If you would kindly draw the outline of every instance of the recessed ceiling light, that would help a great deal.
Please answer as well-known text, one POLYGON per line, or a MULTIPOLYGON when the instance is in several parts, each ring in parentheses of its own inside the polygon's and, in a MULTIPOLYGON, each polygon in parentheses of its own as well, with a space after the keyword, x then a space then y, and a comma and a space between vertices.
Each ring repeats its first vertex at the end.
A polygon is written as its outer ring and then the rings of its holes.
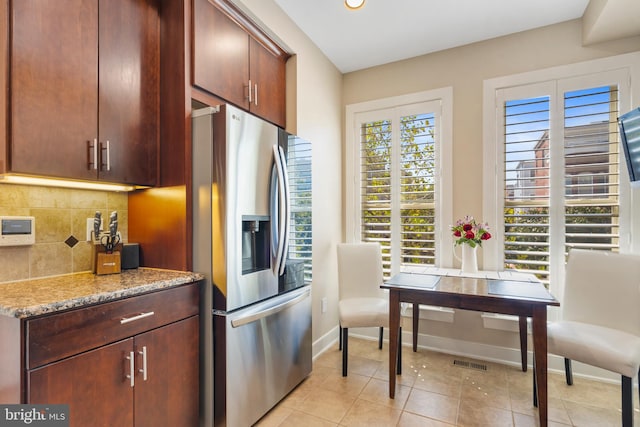
POLYGON ((364 6, 365 0, 345 0, 345 6, 350 10, 355 10, 359 9, 364 6))

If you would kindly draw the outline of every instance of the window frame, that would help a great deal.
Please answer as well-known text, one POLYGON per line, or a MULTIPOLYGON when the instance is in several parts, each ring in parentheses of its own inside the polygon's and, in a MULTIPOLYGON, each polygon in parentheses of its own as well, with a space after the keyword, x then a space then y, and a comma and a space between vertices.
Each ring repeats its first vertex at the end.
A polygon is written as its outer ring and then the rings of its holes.
MULTIPOLYGON (((485 170, 483 180, 483 210, 486 220, 494 226, 494 236, 498 242, 504 242, 504 221, 503 217, 504 197, 503 179, 504 173, 503 157, 504 153, 504 100, 550 95, 550 138, 564 139, 564 93, 579 89, 614 83, 619 83, 619 115, 630 110, 640 97, 639 85, 633 86, 631 82, 640 82, 640 53, 627 54, 492 79, 485 80, 483 87, 483 146, 485 170)), ((632 231, 640 228, 640 220, 633 218, 632 212, 640 197, 632 192, 626 168, 620 166, 620 252, 639 252, 640 242, 633 242, 632 231)), ((552 233, 549 245, 550 253, 549 275, 550 279, 550 291, 562 302, 564 286, 564 235, 556 235, 552 233)), ((499 270, 503 268, 504 258, 503 244, 496 244, 484 249, 484 269, 499 270)), ((564 204, 550 202, 550 221, 564 223, 564 204)), ((563 158, 562 144, 555 144, 551 147, 550 158, 563 158)), ((564 186, 560 185, 551 190, 550 199, 563 199, 564 186)), ((551 175, 550 179, 563 179, 551 175)), ((621 165, 624 160, 621 156, 621 165)))
MULTIPOLYGON (((438 103, 440 116, 436 121, 438 127, 436 141, 436 170, 435 209, 437 218, 435 231, 436 247, 436 256, 435 265, 441 267, 451 267, 453 262, 453 240, 447 231, 452 215, 452 133, 453 87, 438 89, 346 105, 345 132, 345 242, 360 242, 361 213, 360 182, 361 177, 360 148, 360 125, 365 122, 364 118, 376 117, 375 112, 396 109, 402 110, 415 104, 438 103)), ((391 274, 399 273, 399 265, 392 264, 391 274)))

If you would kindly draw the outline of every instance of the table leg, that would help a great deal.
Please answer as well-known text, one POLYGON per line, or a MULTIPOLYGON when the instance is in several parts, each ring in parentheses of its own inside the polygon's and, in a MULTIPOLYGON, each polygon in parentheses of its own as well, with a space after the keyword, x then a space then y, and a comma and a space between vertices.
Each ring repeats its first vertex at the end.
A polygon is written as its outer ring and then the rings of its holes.
POLYGON ((389 296, 389 398, 395 398, 396 378, 396 370, 398 354, 399 325, 400 321, 400 311, 399 292, 390 289, 389 296))
POLYGON ((522 371, 525 372, 527 371, 527 316, 519 316, 519 331, 520 337, 521 359, 521 363, 522 371))
POLYGON ((547 366, 547 310, 546 306, 537 306, 533 308, 532 324, 532 328, 534 351, 534 361, 535 367, 534 372, 538 401, 539 423, 540 427, 546 427, 548 424, 548 399, 547 366))
POLYGON ((412 308, 412 314, 413 314, 412 318, 412 322, 413 352, 417 352, 418 329, 419 327, 419 304, 417 303, 413 303, 412 308))

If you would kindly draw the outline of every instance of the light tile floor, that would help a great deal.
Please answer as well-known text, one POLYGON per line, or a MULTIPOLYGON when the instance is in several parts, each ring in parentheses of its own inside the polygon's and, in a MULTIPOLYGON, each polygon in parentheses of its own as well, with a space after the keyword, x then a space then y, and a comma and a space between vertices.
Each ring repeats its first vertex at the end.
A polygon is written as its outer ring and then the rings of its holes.
MULTIPOLYGON (((311 375, 257 423, 257 427, 390 426, 408 427, 483 426, 538 426, 537 411, 532 404, 532 369, 524 373, 517 367, 476 360, 420 349, 415 354, 410 347, 403 346, 403 372, 398 378, 395 399, 388 399, 388 347, 378 350, 377 342, 350 337, 349 342, 349 374, 345 379, 341 375, 341 353, 336 346, 316 358, 311 375), (453 359, 486 365, 488 370, 463 367, 453 364, 453 359)), ((549 426, 587 426, 600 427, 621 425, 620 400, 620 385, 603 383, 575 377, 573 386, 567 386, 563 374, 549 373, 549 426)), ((634 387, 634 426, 640 427, 640 413, 638 409, 638 389, 634 387)))

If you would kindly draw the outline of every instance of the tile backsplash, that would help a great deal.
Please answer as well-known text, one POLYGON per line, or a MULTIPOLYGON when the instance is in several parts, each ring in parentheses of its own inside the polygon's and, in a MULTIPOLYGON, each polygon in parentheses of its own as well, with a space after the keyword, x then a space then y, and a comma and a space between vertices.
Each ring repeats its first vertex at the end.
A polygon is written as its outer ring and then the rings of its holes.
POLYGON ((103 226, 108 227, 109 214, 113 211, 118 211, 119 228, 124 243, 128 241, 128 197, 126 192, 112 192, 44 187, 8 184, 0 184, 0 215, 31 216, 35 217, 36 240, 35 245, 10 247, 0 246, 0 282, 12 281, 86 271, 91 271, 91 244, 86 241, 86 218, 92 218, 97 210, 102 212, 103 226), (74 243, 71 235, 79 241, 74 243))

